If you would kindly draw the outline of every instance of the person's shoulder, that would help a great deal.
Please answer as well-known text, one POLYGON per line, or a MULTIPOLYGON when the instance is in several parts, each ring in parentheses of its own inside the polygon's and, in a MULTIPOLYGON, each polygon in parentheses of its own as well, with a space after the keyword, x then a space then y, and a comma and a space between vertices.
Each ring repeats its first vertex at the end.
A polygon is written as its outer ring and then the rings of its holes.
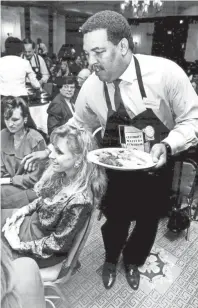
POLYGON ((59 113, 62 108, 62 102, 64 99, 63 97, 60 93, 55 96, 55 97, 50 103, 47 110, 48 113, 54 111, 52 112, 59 113))
POLYGON ((60 102, 64 102, 64 97, 60 94, 62 93, 58 93, 52 101, 51 103, 52 105, 57 104, 55 105, 60 104, 60 102))
POLYGON ((37 54, 35 55, 38 57, 39 61, 41 64, 45 64, 46 65, 45 61, 42 56, 41 56, 37 54))
POLYGON ((138 54, 134 56, 136 56, 140 64, 141 70, 144 73, 153 73, 155 72, 161 75, 169 77, 171 73, 171 75, 178 75, 182 74, 186 75, 185 74, 183 70, 178 64, 173 61, 169 59, 157 56, 140 54, 138 54))
POLYGON ((44 140, 42 136, 39 132, 34 129, 30 128, 28 131, 27 135, 28 139, 29 139, 33 142, 39 142, 43 140, 44 140))
POLYGON ((103 83, 96 75, 94 71, 86 80, 83 84, 81 88, 82 89, 88 93, 91 91, 97 91, 98 87, 99 89, 102 84, 103 86, 103 83))
POLYGON ((1 137, 1 142, 5 139, 10 135, 10 133, 7 128, 3 128, 5 129, 2 129, 0 133, 1 137))
POLYGON ((1 145, 1 150, 3 150, 8 149, 6 148, 10 145, 8 145, 10 142, 12 138, 12 136, 7 128, 3 128, 5 129, 2 129, 0 133, 1 145))

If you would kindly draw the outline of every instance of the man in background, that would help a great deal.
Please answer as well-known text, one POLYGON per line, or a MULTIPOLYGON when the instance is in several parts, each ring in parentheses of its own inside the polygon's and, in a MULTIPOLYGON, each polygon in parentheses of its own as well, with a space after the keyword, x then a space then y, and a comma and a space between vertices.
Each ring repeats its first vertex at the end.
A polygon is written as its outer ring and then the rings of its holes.
POLYGON ((33 71, 35 72, 37 80, 39 80, 39 82, 41 86, 48 81, 48 80, 50 76, 47 66, 43 58, 39 55, 35 53, 35 44, 31 39, 27 38, 23 40, 24 48, 24 53, 22 57, 28 60, 29 61, 33 71))

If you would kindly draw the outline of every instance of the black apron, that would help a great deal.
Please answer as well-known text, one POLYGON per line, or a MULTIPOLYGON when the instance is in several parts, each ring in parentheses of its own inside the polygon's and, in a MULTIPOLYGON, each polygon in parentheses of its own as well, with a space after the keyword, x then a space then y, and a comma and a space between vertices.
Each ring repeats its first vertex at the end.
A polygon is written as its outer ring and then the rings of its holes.
POLYGON ((31 66, 33 71, 35 72, 37 80, 41 80, 42 79, 42 75, 40 71, 40 62, 38 56, 34 54, 33 56, 36 64, 37 65, 33 67, 31 63, 31 62, 30 60, 30 64, 31 66))
MULTIPOLYGON (((109 169, 106 170, 109 181, 106 195, 102 203, 101 208, 104 214, 108 217, 114 215, 120 215, 120 210, 124 210, 126 215, 130 215, 133 219, 136 215, 142 214, 142 208, 146 202, 147 205, 144 209, 148 215, 150 212, 162 215, 164 211, 170 190, 170 185, 172 177, 171 169, 166 165, 155 172, 137 171, 121 171, 109 169), (158 202, 165 203, 163 206, 159 205, 161 209, 159 212, 158 202)), ((104 83, 104 88, 108 111, 108 116, 104 136, 101 145, 103 147, 121 147, 120 140, 119 125, 133 126, 141 130, 148 126, 153 126, 155 133, 155 140, 151 140, 151 146, 163 140, 169 134, 169 129, 161 122, 150 108, 131 119, 130 118, 122 102, 121 102, 116 112, 112 108, 111 103, 106 83, 104 83)), ((142 98, 147 98, 143 84, 139 63, 136 57, 134 56, 135 65, 138 83, 142 98)), ((124 134, 121 138, 124 138, 124 134)))

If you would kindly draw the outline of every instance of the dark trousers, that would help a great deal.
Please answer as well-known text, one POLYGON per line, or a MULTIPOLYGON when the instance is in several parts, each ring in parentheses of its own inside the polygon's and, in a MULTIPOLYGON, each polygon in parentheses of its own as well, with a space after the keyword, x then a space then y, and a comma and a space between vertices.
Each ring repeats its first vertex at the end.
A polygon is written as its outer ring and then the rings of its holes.
POLYGON ((147 172, 124 172, 109 170, 107 170, 109 181, 107 192, 102 204, 102 211, 107 219, 101 229, 103 238, 106 256, 106 261, 116 264, 118 261, 120 254, 123 253, 124 263, 136 264, 138 266, 143 265, 150 252, 156 237, 159 219, 165 212, 168 206, 172 174, 170 169, 164 168, 157 174, 150 174, 147 172), (132 221, 137 222, 132 232, 129 232, 130 226, 132 221))

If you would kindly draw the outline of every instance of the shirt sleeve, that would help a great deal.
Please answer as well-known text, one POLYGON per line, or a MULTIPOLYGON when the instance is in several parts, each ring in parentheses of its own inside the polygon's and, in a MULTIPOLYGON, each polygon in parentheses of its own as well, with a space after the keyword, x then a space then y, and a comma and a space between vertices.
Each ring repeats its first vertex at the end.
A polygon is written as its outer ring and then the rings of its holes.
POLYGON ((32 69, 30 64, 28 60, 27 63, 27 68, 26 70, 27 76, 31 84, 34 88, 40 88, 40 84, 38 80, 37 81, 36 76, 33 70, 32 69))
POLYGON ((88 97, 89 93, 88 86, 90 85, 85 82, 82 87, 77 97, 75 104, 75 111, 74 115, 72 119, 70 119, 68 123, 73 124, 77 123, 77 125, 81 126, 92 132, 101 125, 97 115, 94 112, 89 105, 89 101, 88 97))
POLYGON ((169 144, 172 150, 173 155, 182 151, 186 150, 192 146, 196 146, 198 142, 198 97, 191 84, 187 76, 181 68, 176 64, 170 73, 170 71, 166 78, 166 84, 165 88, 167 96, 169 100, 170 107, 172 111, 173 117, 175 124, 174 128, 169 133, 168 137, 163 140, 169 144))
POLYGON ((40 67, 40 71, 42 75, 41 81, 42 79, 43 83, 46 83, 48 80, 50 76, 47 66, 44 60, 40 55, 39 57, 40 67))
POLYGON ((91 209, 90 204, 73 204, 70 210, 65 209, 63 213, 62 217, 56 228, 56 230, 49 235, 38 240, 26 242, 21 242, 19 252, 26 252, 31 253, 42 259, 46 259, 50 257, 56 253, 63 253, 67 254, 70 250, 75 237, 78 233, 83 227, 86 221, 91 209))
MULTIPOLYGON (((15 186, 21 187, 25 189, 32 188, 39 179, 41 176, 43 172, 45 167, 44 163, 38 163, 35 170, 31 172, 26 173, 21 175, 15 175, 12 179, 14 187, 15 186)), ((40 140, 37 145, 33 150, 32 148, 32 152, 41 151, 45 150, 46 149, 46 145, 44 140, 40 140)))

